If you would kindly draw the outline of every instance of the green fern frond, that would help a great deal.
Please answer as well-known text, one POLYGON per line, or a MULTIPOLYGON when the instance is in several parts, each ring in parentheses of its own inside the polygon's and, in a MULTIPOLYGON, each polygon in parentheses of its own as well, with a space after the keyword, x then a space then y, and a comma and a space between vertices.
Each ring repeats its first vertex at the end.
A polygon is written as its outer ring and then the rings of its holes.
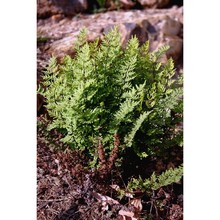
POLYGON ((84 45, 87 41, 86 42, 87 38, 88 31, 85 27, 81 29, 76 41, 75 41, 73 49, 77 51, 79 51, 82 45, 84 45))
POLYGON ((56 57, 54 56, 52 56, 49 61, 48 67, 47 68, 45 72, 44 70, 43 81, 43 85, 48 87, 52 85, 54 82, 58 71, 58 67, 56 57))
POLYGON ((131 147, 132 145, 133 140, 136 133, 140 128, 142 124, 146 119, 147 117, 151 112, 143 112, 139 117, 134 124, 134 126, 131 131, 131 132, 126 135, 124 139, 124 141, 126 145, 126 146, 131 147))
POLYGON ((159 47, 157 51, 151 53, 151 56, 152 62, 155 62, 159 60, 163 54, 165 54, 170 48, 170 46, 168 45, 164 45, 160 47, 160 49, 159 47))
POLYGON ((171 168, 162 173, 161 175, 157 176, 156 176, 154 172, 149 178, 143 180, 140 176, 138 179, 132 179, 128 184, 128 189, 132 191, 137 189, 145 191, 147 194, 151 194, 153 190, 156 190, 164 186, 170 185, 170 184, 179 182, 182 178, 183 174, 183 167, 182 165, 176 168, 171 168))
POLYGON ((115 114, 115 122, 116 120, 118 125, 119 124, 123 121, 126 121, 127 120, 126 116, 131 112, 132 112, 135 107, 140 103, 137 101, 129 100, 129 99, 124 102, 120 104, 120 108, 119 109, 115 114))
POLYGON ((168 170, 164 172, 160 175, 157 177, 157 181, 155 182, 155 186, 152 188, 155 190, 159 189, 161 187, 169 185, 173 183, 176 183, 180 181, 183 175, 183 167, 182 165, 176 168, 171 168, 168 170))

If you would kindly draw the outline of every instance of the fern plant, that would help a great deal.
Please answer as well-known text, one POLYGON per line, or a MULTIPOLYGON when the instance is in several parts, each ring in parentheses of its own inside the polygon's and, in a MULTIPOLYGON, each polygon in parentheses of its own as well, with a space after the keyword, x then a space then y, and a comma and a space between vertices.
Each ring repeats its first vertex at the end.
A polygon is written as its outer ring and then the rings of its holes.
POLYGON ((165 64, 160 63, 160 58, 170 47, 164 46, 158 50, 153 52, 149 51, 149 41, 140 47, 137 37, 133 36, 126 45, 126 48, 122 48, 120 43, 121 37, 117 27, 115 27, 109 33, 105 34, 101 43, 97 40, 89 44, 86 40, 87 33, 86 29, 82 29, 74 47, 76 53, 76 57, 65 56, 62 63, 58 64, 55 57, 51 58, 43 77, 43 86, 37 91, 45 97, 47 110, 52 119, 48 129, 59 129, 65 136, 62 141, 71 145, 73 149, 89 151, 94 166, 98 160, 109 161, 114 160, 122 151, 128 147, 132 147, 138 156, 143 157, 160 154, 164 149, 174 146, 181 146, 182 138, 182 131, 175 132, 178 123, 182 121, 182 81, 181 77, 175 75, 174 61, 170 58, 165 64), (103 146, 102 151, 99 151, 99 146, 103 146), (103 154, 102 159, 99 154, 103 154), (109 160, 104 158, 109 156, 109 160))
POLYGON ((170 185, 170 184, 179 182, 182 178, 183 174, 183 167, 182 165, 180 166, 175 168, 171 168, 162 173, 161 175, 157 176, 156 176, 154 172, 149 178, 143 180, 140 176, 138 179, 132 179, 128 184, 128 185, 127 189, 131 192, 132 192, 138 189, 143 191, 147 193, 145 194, 151 195, 153 191, 154 191, 164 186, 170 185))

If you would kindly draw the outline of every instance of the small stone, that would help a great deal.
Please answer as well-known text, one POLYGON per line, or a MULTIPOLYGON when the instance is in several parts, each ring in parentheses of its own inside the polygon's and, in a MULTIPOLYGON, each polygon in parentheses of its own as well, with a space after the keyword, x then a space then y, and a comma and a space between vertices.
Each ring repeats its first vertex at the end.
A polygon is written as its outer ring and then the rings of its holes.
POLYGON ((168 5, 169 1, 170 0, 138 0, 139 3, 145 8, 161 8, 167 5, 168 5))

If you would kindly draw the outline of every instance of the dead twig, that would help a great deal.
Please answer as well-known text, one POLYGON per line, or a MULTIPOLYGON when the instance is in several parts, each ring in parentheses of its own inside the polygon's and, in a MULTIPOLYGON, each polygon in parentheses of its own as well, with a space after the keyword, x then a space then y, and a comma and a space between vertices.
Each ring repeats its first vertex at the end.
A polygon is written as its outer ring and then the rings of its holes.
POLYGON ((69 196, 68 198, 58 199, 48 199, 42 200, 38 199, 37 202, 56 202, 63 201, 71 199, 69 196))

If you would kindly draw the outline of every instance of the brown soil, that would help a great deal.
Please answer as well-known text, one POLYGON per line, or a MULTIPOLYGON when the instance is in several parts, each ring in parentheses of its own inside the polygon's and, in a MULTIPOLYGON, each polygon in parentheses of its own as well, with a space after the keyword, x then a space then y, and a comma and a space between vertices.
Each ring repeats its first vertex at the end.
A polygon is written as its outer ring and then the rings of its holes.
POLYGON ((148 219, 179 220, 183 219, 183 183, 173 184, 155 191, 151 196, 147 196, 145 193, 140 191, 135 193, 134 198, 129 198, 129 194, 119 199, 119 194, 115 191, 116 186, 124 190, 128 181, 131 177, 138 176, 147 177, 154 172, 159 173, 170 167, 176 167, 182 163, 182 149, 170 149, 166 156, 162 158, 155 158, 151 157, 141 161, 134 157, 131 152, 127 152, 126 159, 122 163, 121 168, 113 167, 111 175, 104 179, 100 177, 98 172, 94 169, 87 168, 88 160, 85 152, 78 152, 70 150, 69 147, 60 142, 62 135, 55 131, 51 132, 46 132, 46 123, 45 116, 41 115, 38 119, 37 150, 37 220, 97 220, 118 219, 131 219, 132 214, 138 219, 148 219))

